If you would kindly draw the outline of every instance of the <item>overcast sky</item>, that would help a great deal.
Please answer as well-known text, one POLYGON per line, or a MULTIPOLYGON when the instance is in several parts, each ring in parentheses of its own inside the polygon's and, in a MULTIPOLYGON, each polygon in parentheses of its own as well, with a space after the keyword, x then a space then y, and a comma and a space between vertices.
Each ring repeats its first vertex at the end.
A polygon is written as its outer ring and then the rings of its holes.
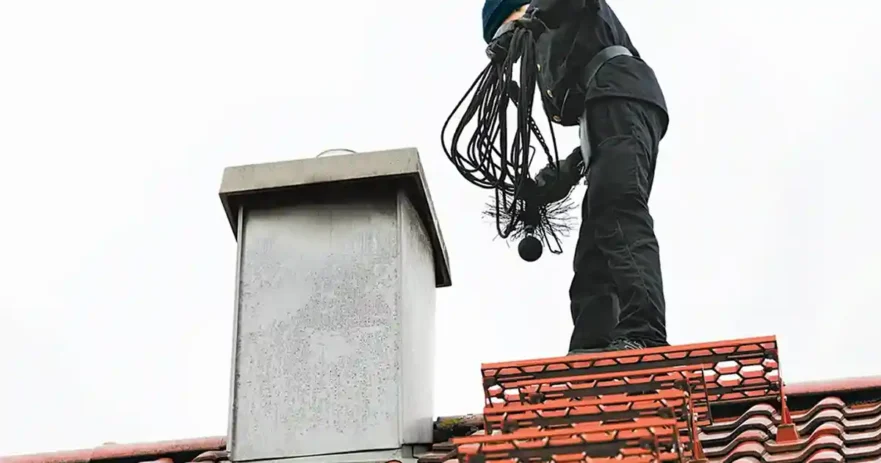
MULTIPOLYGON (((234 273, 234 241, 216 194, 224 166, 311 157, 330 147, 364 151, 413 146, 419 148, 450 255, 454 285, 438 293, 436 411, 440 415, 481 411, 479 362, 565 354, 571 324, 567 297, 574 239, 566 240, 566 253, 528 264, 494 235, 494 228, 480 216, 488 195, 462 179, 442 154, 438 135, 444 119, 485 63, 479 0, 290 2, 152 1, 8 1, 0 3, 0 194, 4 202, 0 239, 5 245, 0 290, 0 454, 91 447, 109 441, 123 442, 220 435, 226 433, 234 273)), ((881 248, 876 194, 881 163, 878 133, 881 126, 881 63, 870 44, 881 42, 874 2, 741 2, 610 0, 642 53, 657 72, 671 110, 671 127, 662 145, 651 204, 661 248, 672 344, 777 334, 787 381, 881 374, 877 358, 881 248)), ((560 134, 565 151, 577 143, 577 129, 560 134)))

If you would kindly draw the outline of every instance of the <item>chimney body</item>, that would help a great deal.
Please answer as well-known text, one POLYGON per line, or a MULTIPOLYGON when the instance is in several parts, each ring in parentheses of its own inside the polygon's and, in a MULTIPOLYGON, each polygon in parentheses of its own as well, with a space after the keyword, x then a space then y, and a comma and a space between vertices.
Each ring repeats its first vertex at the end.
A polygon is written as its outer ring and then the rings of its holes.
POLYGON ((235 315, 228 447, 234 462, 360 462, 413 461, 413 454, 432 442, 435 288, 451 285, 448 260, 416 149, 403 149, 226 168, 219 193, 237 241, 235 315))

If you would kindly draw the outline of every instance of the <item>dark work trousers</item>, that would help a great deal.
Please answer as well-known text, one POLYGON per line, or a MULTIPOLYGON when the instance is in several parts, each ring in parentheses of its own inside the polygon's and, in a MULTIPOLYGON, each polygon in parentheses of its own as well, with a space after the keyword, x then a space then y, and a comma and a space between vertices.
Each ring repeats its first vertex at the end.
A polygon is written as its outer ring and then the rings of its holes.
POLYGON ((649 103, 617 97, 589 101, 587 115, 592 154, 587 177, 588 186, 582 205, 582 221, 574 259, 574 277, 570 287, 571 312, 574 324, 569 350, 604 347, 616 339, 623 338, 640 341, 649 346, 666 345, 665 306, 658 244, 653 228, 654 222, 649 212, 648 201, 652 187, 664 115, 661 109, 649 103))

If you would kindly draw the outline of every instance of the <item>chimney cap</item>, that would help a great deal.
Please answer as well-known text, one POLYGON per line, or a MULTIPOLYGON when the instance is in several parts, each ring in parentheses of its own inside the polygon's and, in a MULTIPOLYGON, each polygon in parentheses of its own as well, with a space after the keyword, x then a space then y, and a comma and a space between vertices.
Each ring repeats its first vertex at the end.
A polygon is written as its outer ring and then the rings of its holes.
POLYGON ((431 241, 435 265, 436 287, 451 287, 451 279, 448 256, 417 149, 413 148, 398 149, 340 155, 228 167, 224 169, 219 195, 233 234, 237 236, 238 211, 241 206, 259 201, 275 201, 284 199, 307 200, 327 197, 343 188, 374 189, 391 185, 405 190, 422 220, 431 241))

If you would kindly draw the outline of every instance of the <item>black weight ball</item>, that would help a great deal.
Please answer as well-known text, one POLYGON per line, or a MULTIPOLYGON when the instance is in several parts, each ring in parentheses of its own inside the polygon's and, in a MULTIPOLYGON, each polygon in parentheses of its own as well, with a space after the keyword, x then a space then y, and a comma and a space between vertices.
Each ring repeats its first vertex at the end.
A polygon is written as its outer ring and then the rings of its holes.
POLYGON ((533 236, 529 235, 522 239, 518 246, 518 251, 521 258, 528 262, 533 262, 537 260, 541 257, 543 250, 540 240, 533 236))

